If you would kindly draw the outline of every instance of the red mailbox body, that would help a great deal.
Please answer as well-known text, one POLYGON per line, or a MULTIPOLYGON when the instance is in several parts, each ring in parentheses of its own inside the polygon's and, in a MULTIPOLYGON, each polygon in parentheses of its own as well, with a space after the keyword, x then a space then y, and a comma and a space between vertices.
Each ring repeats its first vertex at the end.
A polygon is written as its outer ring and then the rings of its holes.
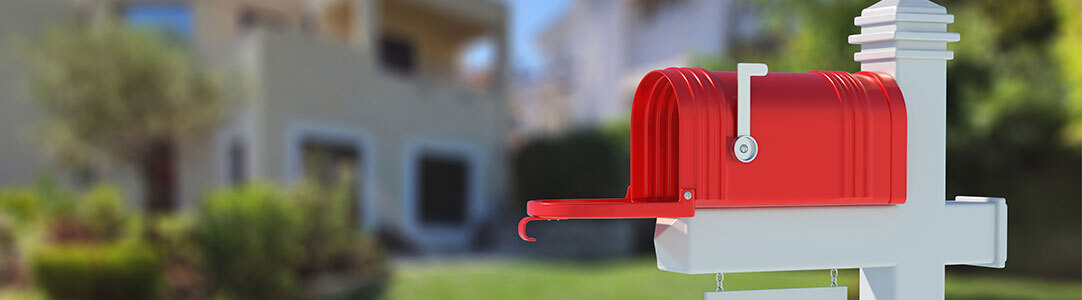
POLYGON ((533 200, 527 204, 527 216, 519 224, 520 237, 530 240, 523 230, 528 221, 542 219, 691 217, 695 208, 769 206, 875 205, 901 204, 906 201, 906 112, 902 94, 893 78, 883 73, 822 71, 803 73, 772 73, 751 79, 750 131, 758 145, 758 152, 753 161, 746 163, 737 160, 732 153, 736 134, 737 73, 683 68, 671 68, 649 72, 640 83, 634 96, 631 120, 631 183, 624 198, 600 199, 533 200))

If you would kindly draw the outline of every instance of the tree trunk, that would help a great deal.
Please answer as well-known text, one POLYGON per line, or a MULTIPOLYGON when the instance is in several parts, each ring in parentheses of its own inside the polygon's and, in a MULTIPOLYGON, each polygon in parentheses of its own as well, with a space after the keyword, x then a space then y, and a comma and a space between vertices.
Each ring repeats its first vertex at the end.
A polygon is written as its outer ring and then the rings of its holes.
POLYGON ((176 178, 174 144, 173 140, 168 138, 153 142, 146 153, 142 156, 141 167, 142 179, 144 190, 144 199, 145 207, 151 212, 165 212, 175 208, 176 184, 176 178))

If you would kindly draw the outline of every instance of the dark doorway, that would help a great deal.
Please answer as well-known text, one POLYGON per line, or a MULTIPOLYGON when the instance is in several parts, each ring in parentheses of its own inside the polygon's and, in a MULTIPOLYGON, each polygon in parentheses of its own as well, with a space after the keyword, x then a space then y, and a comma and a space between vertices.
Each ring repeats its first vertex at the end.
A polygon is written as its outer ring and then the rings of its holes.
POLYGON ((418 182, 420 202, 420 213, 421 223, 425 225, 447 225, 456 226, 464 223, 466 216, 469 179, 468 174, 469 170, 466 162, 463 158, 431 155, 423 155, 418 165, 418 182))
POLYGON ((165 138, 153 142, 148 148, 147 152, 143 154, 141 165, 141 172, 144 182, 144 188, 146 208, 152 212, 163 212, 172 210, 176 208, 175 198, 176 190, 176 160, 174 144, 171 139, 165 138))

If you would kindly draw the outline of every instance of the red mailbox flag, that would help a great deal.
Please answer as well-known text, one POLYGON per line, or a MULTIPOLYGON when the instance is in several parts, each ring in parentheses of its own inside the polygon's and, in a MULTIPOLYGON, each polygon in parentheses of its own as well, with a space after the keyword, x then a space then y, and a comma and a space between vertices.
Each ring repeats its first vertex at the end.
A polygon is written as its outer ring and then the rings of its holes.
POLYGON ((815 71, 807 73, 771 73, 751 79, 750 128, 754 128, 751 146, 737 143, 737 72, 717 72, 686 68, 670 68, 649 72, 639 84, 633 102, 631 121, 631 179, 627 193, 623 198, 603 199, 534 200, 527 204, 527 217, 519 222, 519 237, 533 242, 525 233, 525 225, 532 220, 683 217, 695 216, 695 208, 767 206, 881 205, 905 203, 906 197, 906 111, 902 94, 893 78, 883 73, 863 72, 815 71), (751 150, 751 157, 738 159, 737 153, 751 150))

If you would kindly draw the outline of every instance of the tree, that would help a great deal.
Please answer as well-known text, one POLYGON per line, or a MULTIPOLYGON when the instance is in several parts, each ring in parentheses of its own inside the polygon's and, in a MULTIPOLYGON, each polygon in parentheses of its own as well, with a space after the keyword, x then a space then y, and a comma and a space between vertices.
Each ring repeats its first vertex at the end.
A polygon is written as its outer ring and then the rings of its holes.
POLYGON ((1067 80, 1069 92, 1067 96, 1071 117, 1071 125, 1064 134, 1068 143, 1082 144, 1082 55, 1078 52, 1082 44, 1082 14, 1078 13, 1082 10, 1082 1, 1074 0, 1056 0, 1055 5, 1057 14, 1061 23, 1059 35, 1056 45, 1055 51, 1059 59, 1062 76, 1067 80))
MULTIPOLYGON (((1082 27, 1078 12, 1082 5, 1078 0, 936 0, 957 17, 949 31, 962 33, 962 42, 949 44, 948 49, 956 52, 956 58, 948 63, 947 102, 947 199, 960 195, 990 195, 1006 197, 1011 204, 1010 252, 1013 264, 1010 270, 1045 275, 1079 276, 1081 224, 1078 218, 1082 159, 1079 155, 1082 138, 1082 55, 1077 51, 1082 45, 1082 27), (1053 248, 1058 252, 1072 255, 1046 255, 1053 248)), ((846 36, 860 32, 852 20, 873 0, 749 0, 762 12, 763 28, 762 40, 737 42, 729 58, 708 60, 699 64, 715 70, 732 70, 736 61, 771 61, 771 70, 781 72, 803 72, 820 69, 855 71, 860 68, 852 56, 860 47, 846 44, 846 36)))
POLYGON ((103 21, 83 26, 61 26, 48 31, 38 38, 25 42, 24 48, 31 70, 30 85, 33 98, 50 117, 46 126, 46 140, 54 149, 61 160, 73 164, 85 165, 102 158, 114 159, 136 169, 141 175, 147 208, 154 211, 172 208, 175 189, 176 144, 184 137, 209 127, 221 116, 225 97, 211 74, 197 66, 184 48, 158 32, 131 28, 112 22, 103 21))

